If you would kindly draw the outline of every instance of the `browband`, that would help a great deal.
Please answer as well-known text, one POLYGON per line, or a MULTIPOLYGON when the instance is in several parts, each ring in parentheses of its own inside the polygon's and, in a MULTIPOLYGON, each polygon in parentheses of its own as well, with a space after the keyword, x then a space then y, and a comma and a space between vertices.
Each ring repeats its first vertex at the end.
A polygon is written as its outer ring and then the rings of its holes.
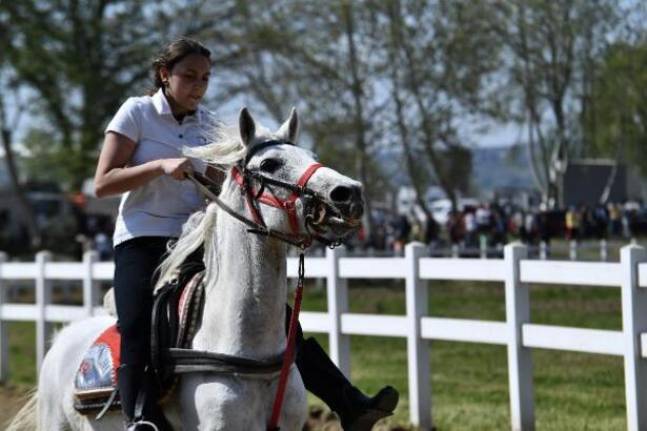
POLYGON ((295 144, 287 140, 268 140, 253 146, 249 149, 245 157, 243 167, 246 167, 252 157, 258 152, 268 147, 273 146, 285 144, 288 145, 293 145, 295 144))

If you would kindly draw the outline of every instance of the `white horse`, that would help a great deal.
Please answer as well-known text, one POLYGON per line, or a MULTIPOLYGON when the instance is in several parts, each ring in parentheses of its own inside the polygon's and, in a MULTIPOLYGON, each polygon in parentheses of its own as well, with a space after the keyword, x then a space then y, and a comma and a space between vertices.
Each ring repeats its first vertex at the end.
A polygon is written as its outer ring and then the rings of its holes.
MULTIPOLYGON (((205 304, 201 323, 192 343, 194 349, 259 360, 279 356, 286 347, 285 319, 287 294, 286 255, 288 247, 285 242, 273 237, 249 232, 249 227, 211 202, 206 210, 191 217, 180 239, 161 268, 160 283, 169 277, 186 256, 203 244, 205 249, 205 304)), ((200 373, 182 374, 179 384, 163 408, 175 430, 264 430, 268 425, 278 380, 278 373, 262 376, 200 373)), ((248 171, 295 185, 307 169, 316 163, 311 152, 285 142, 295 142, 298 129, 297 113, 293 109, 290 118, 274 133, 257 126, 247 110, 242 109, 238 127, 220 127, 216 129, 213 143, 190 151, 189 155, 226 168, 229 174, 223 184, 220 199, 236 213, 251 219, 244 191, 232 176, 233 171, 245 164, 248 171)), ((102 316, 75 322, 64 328, 57 336, 42 365, 37 392, 13 421, 10 430, 123 430, 123 420, 120 411, 110 411, 100 420, 79 414, 74 407, 74 377, 83 355, 100 333, 115 322, 114 317, 102 316)), ((357 228, 362 209, 361 184, 329 168, 320 167, 309 180, 306 186, 321 199, 312 214, 306 214, 311 206, 302 195, 295 202, 298 233, 284 210, 266 205, 258 205, 259 213, 268 229, 303 238, 314 228, 319 236, 336 240, 357 228)), ((298 369, 292 364, 279 423, 281 430, 301 430, 307 415, 306 393, 298 369)), ((294 191, 268 185, 279 199, 286 199, 294 191)), ((259 190, 256 176, 251 182, 259 190)))

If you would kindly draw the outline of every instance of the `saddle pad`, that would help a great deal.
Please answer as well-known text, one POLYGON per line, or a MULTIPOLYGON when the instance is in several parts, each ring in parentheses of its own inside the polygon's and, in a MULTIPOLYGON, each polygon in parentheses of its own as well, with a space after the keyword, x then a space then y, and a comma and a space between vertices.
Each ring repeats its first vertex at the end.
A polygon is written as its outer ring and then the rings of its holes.
POLYGON ((116 325, 112 325, 102 333, 85 353, 75 377, 75 392, 79 398, 94 397, 91 395, 101 396, 107 390, 111 391, 116 386, 117 380, 117 370, 120 365, 120 335, 117 329, 116 325))
POLYGON ((197 320, 202 310, 203 304, 204 287, 203 282, 205 272, 202 271, 195 274, 184 287, 180 296, 178 303, 178 332, 174 347, 188 348, 195 334, 197 320))

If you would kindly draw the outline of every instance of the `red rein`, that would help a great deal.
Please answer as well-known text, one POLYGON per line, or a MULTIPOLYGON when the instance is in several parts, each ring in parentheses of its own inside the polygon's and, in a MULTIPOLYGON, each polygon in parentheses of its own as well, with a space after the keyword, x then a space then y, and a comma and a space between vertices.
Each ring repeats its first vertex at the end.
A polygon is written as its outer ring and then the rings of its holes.
POLYGON ((303 286, 303 278, 304 256, 302 252, 299 257, 299 280, 297 286, 293 308, 290 320, 286 350, 284 354, 282 367, 277 388, 277 392, 274 401, 271 418, 267 428, 268 431, 279 431, 278 423, 280 415, 290 369, 294 358, 295 345, 299 312, 300 312, 303 286))
MULTIPOLYGON (((284 356, 270 421, 267 428, 268 431, 276 431, 280 429, 278 425, 289 374, 294 358, 298 318, 300 312, 304 277, 304 255, 302 252, 299 257, 299 275, 293 308, 289 324, 287 344, 284 356)), ((301 196, 296 192, 292 192, 288 199, 284 200, 278 198, 272 194, 264 193, 257 197, 252 189, 248 188, 245 193, 247 206, 255 223, 265 226, 263 219, 257 208, 253 203, 254 199, 261 203, 285 210, 288 216, 289 223, 293 233, 297 235, 300 231, 295 202, 301 196)), ((308 167, 297 182, 297 186, 304 187, 312 176, 322 165, 317 162, 308 167)), ((240 187, 245 187, 244 177, 235 166, 232 170, 232 177, 240 187)))

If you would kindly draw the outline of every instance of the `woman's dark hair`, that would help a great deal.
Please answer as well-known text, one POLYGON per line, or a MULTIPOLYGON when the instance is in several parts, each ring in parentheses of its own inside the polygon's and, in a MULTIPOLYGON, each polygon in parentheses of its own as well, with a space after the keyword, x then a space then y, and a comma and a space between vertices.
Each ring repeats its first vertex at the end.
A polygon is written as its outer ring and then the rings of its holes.
POLYGON ((211 61, 211 53, 206 47, 196 40, 189 38, 183 37, 172 42, 163 49, 158 56, 152 63, 154 86, 150 92, 150 96, 164 86, 160 73, 161 68, 165 67, 170 71, 174 65, 181 61, 189 55, 194 54, 202 55, 211 61))

